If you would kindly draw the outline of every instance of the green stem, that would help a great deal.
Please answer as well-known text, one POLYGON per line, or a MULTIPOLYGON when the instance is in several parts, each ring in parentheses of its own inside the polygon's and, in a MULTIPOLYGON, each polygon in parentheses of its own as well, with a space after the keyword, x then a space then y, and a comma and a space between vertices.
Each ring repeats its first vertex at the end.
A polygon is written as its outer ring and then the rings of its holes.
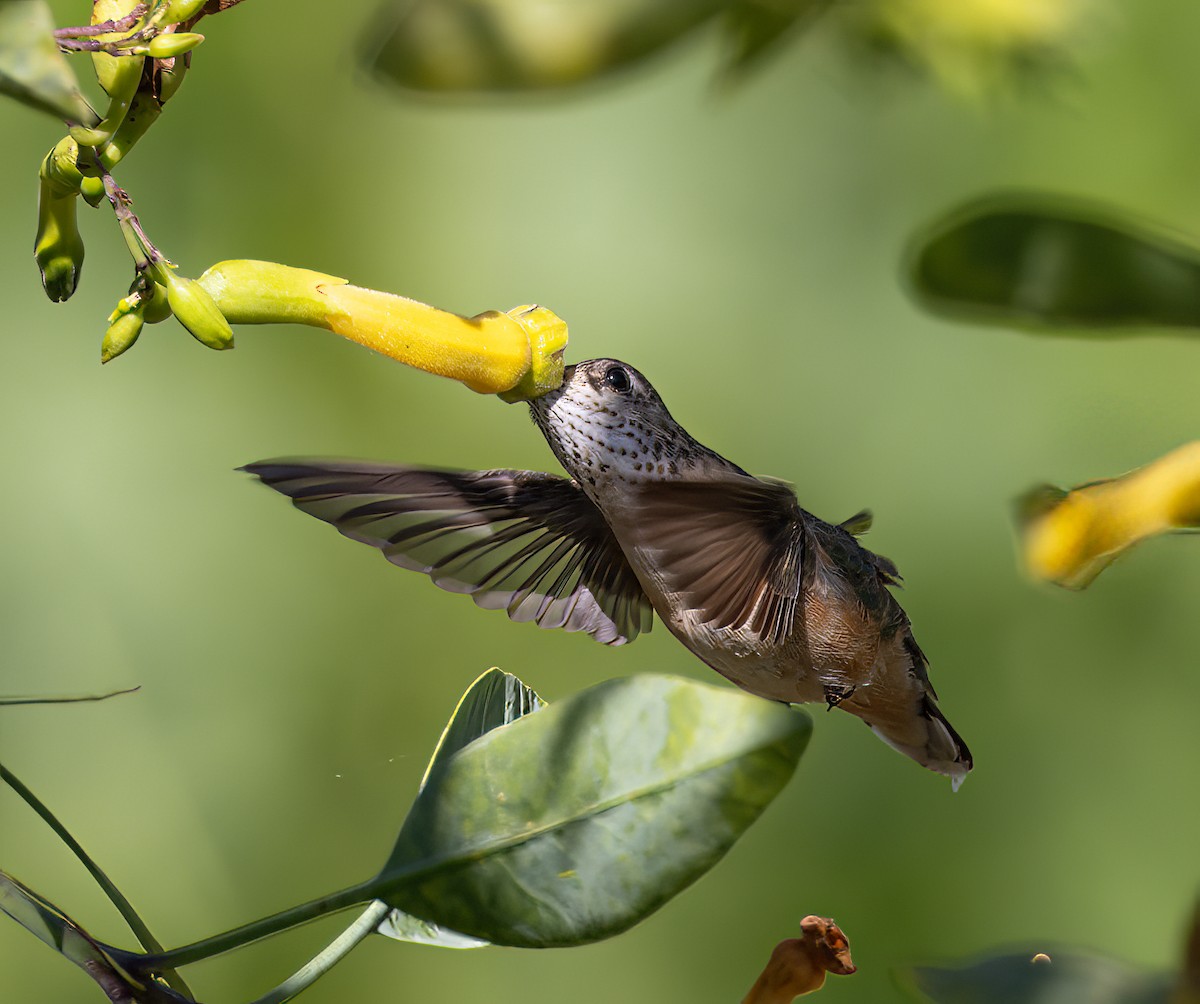
POLYGON ((163 256, 149 239, 142 228, 139 220, 132 210, 132 202, 127 193, 117 185, 108 170, 102 167, 101 172, 105 193, 114 211, 121 232, 138 272, 157 266, 163 261, 163 256))
POLYGON ((140 685, 133 687, 101 694, 73 695, 0 697, 0 706, 15 705, 48 704, 90 702, 98 702, 117 696, 132 693, 140 689, 140 685))
POLYGON ((391 908, 384 902, 376 900, 367 907, 365 911, 330 944, 288 979, 251 1004, 284 1004, 310 986, 350 952, 355 947, 376 930, 381 921, 387 916, 391 908))
MULTIPOLYGON (((74 854, 112 902, 147 952, 160 953, 164 950, 129 901, 44 803, 7 768, 0 764, 0 779, 10 786, 60 838, 74 854)), ((182 978, 170 968, 161 971, 171 988, 193 999, 192 993, 182 978)))
POLYGON ((368 881, 225 932, 179 948, 147 955, 120 952, 118 957, 122 964, 141 974, 157 972, 198 962, 315 920, 323 916, 359 905, 375 898, 373 890, 379 885, 376 877, 368 881))

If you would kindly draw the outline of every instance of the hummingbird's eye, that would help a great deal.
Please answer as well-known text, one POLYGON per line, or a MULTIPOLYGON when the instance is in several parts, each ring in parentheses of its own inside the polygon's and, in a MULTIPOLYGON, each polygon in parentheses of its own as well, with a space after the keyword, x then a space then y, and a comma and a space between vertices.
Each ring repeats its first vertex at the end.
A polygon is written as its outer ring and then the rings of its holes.
POLYGON ((607 386, 618 393, 625 394, 631 390, 631 381, 628 373, 623 367, 617 366, 613 366, 607 370, 604 377, 604 381, 607 386))

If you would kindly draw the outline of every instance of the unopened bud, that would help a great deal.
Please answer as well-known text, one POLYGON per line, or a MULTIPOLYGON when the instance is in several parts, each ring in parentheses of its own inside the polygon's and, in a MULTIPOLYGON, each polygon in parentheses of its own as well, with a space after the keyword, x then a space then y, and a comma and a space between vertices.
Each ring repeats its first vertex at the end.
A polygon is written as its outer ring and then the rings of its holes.
POLYGON ((157 59, 169 59, 183 54, 193 49, 204 41, 205 35, 187 32, 159 34, 149 41, 147 48, 148 55, 157 59))
POLYGON ((156 282, 151 282, 148 289, 143 295, 142 310, 145 321, 150 324, 158 323, 172 316, 172 312, 165 287, 156 282))
POLYGON ((140 309, 135 309, 129 312, 119 314, 109 326, 102 341, 101 352, 101 364, 107 363, 123 353, 135 343, 142 331, 144 320, 140 309))
POLYGON ((205 4, 206 0, 169 0, 163 22, 167 24, 173 24, 189 20, 197 14, 205 4))
POLYGON ((57 196, 73 195, 79 192, 83 177, 78 167, 79 145, 69 136, 65 136, 52 148, 44 159, 40 169, 40 177, 52 186, 52 193, 57 196))
POLYGON ((106 197, 103 179, 99 177, 88 177, 81 178, 80 193, 85 201, 95 209, 106 197))
POLYGON ((40 185, 38 209, 38 227, 35 243, 35 256, 47 296, 56 303, 69 299, 76 289, 84 258, 84 245, 78 230, 75 192, 67 196, 55 195, 53 184, 43 177, 40 185))
POLYGON ((163 267, 159 273, 166 287, 168 301, 170 308, 183 326, 200 342, 213 349, 221 350, 233 347, 233 332, 228 322, 209 293, 193 280, 178 276, 169 267, 163 267))

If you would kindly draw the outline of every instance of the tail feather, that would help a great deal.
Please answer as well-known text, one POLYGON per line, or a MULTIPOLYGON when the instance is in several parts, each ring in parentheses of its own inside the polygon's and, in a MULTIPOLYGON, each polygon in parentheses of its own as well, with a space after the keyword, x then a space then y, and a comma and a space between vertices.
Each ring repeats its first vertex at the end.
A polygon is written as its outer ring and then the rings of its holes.
POLYGON ((888 745, 929 769, 951 778, 953 790, 957 791, 962 782, 973 767, 973 757, 968 747, 928 694, 922 694, 916 716, 903 724, 903 728, 896 728, 893 722, 873 722, 864 716, 872 731, 888 745))

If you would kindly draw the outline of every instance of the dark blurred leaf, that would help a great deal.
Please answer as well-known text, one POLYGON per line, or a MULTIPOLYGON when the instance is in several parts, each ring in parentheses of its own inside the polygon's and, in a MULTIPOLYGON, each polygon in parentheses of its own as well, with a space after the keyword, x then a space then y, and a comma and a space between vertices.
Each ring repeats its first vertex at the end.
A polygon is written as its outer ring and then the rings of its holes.
POLYGON ((79 92, 76 78, 66 59, 59 51, 53 36, 54 25, 49 7, 41 0, 0 0, 0 92, 57 117, 74 123, 95 124, 97 119, 79 92))
MULTIPOLYGON (((514 676, 493 667, 475 680, 462 697, 440 739, 421 782, 421 790, 425 787, 435 769, 448 762, 454 753, 488 732, 545 706, 546 702, 514 676)), ((379 925, 376 932, 397 940, 460 949, 487 946, 487 941, 461 934, 420 918, 411 916, 398 909, 392 909, 379 925)))
POLYGON ((141 1004, 177 1004, 188 999, 155 982, 141 983, 125 972, 105 949, 72 920, 51 904, 7 874, 0 872, 0 910, 83 970, 99 984, 111 1001, 141 1004))
POLYGON ((831 5, 832 0, 736 0, 727 10, 724 23, 727 52, 723 61, 722 73, 728 80, 736 80, 758 66, 766 56, 770 55, 789 34, 806 29, 831 5))
POLYGON ((991 957, 957 969, 917 968, 909 974, 914 987, 927 996, 914 999, 926 999, 938 1004, 1169 1004, 1171 980, 1164 976, 1139 972, 1113 959, 1074 952, 1051 952, 1049 961, 1032 961, 1036 953, 1032 952, 991 957))
POLYGON ((381 19, 382 28, 371 33, 366 61, 383 77, 403 87, 421 91, 470 93, 539 91, 571 86, 640 62, 672 44, 722 9, 729 0, 607 0, 588 3, 577 0, 415 0, 388 4, 381 19))
POLYGON ((1175 996, 1172 1000, 1172 1004, 1200 1004, 1200 900, 1194 908, 1189 927, 1185 937, 1183 961, 1175 996))
POLYGON ((381 898, 414 915, 499 944, 538 948, 582 944, 617 934, 649 915, 715 864, 788 781, 807 742, 812 722, 806 714, 729 689, 668 677, 643 675, 602 684, 491 732, 457 752, 434 770, 404 825, 391 858, 379 878, 381 898))
POLYGON ((1200 327, 1200 250, 1149 230, 1113 212, 1046 197, 1013 194, 974 201, 932 225, 912 242, 907 271, 915 298, 929 310, 980 322, 1046 329, 1177 327, 1200 327))

